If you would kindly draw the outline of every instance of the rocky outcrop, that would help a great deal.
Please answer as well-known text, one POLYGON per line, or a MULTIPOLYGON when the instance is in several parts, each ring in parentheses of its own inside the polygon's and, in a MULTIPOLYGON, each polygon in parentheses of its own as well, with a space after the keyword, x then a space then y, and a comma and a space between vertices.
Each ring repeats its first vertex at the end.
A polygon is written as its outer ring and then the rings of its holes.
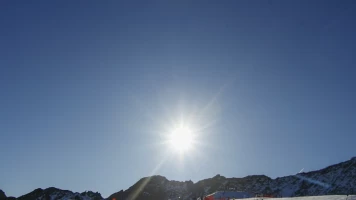
POLYGON ((5 195, 5 191, 4 193, 1 189, 0 192, 0 200, 3 200, 7 198, 6 193, 5 195))
POLYGON ((95 193, 90 191, 81 193, 75 193, 71 191, 58 189, 58 188, 51 187, 44 190, 40 188, 39 188, 25 195, 19 197, 18 200, 67 200, 71 199, 78 200, 101 200, 103 199, 100 193, 95 193))
POLYGON ((188 199, 212 193, 220 190, 246 191, 252 195, 259 194, 267 194, 275 196, 291 197, 296 196, 307 196, 339 194, 344 195, 356 193, 356 158, 353 158, 348 161, 333 165, 320 170, 272 179, 264 175, 254 175, 241 178, 227 178, 218 174, 212 178, 202 180, 196 183, 189 181, 184 182, 170 181, 161 176, 155 176, 143 178, 127 190, 118 192, 111 195, 108 199, 124 200, 125 199, 175 199, 188 199))

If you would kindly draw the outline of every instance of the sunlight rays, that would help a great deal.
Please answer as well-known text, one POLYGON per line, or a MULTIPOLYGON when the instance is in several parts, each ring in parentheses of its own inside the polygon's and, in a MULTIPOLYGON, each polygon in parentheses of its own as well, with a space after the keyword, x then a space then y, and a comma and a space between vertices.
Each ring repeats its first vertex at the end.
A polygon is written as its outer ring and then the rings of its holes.
MULTIPOLYGON (((154 128, 144 130, 150 137, 148 144, 149 147, 157 148, 157 152, 161 157, 156 165, 149 175, 150 176, 156 175, 166 163, 175 163, 174 165, 180 170, 185 171, 185 165, 188 164, 197 171, 199 165, 191 164, 197 162, 204 163, 208 161, 208 156, 210 151, 214 151, 214 145, 211 144, 211 137, 214 132, 214 125, 219 121, 218 116, 220 109, 218 102, 219 99, 225 91, 229 84, 225 84, 212 95, 210 99, 206 99, 205 103, 198 102, 197 99, 177 98, 175 104, 167 104, 167 98, 160 98, 158 104, 161 106, 160 113, 154 112, 153 108, 148 107, 142 102, 136 102, 142 105, 138 106, 138 107, 145 111, 144 115, 151 123, 154 128)), ((136 199, 149 182, 151 178, 146 178, 134 193, 131 199, 136 199)), ((172 91, 167 91, 171 94, 172 94, 172 91)), ((168 95, 170 99, 172 97, 168 95)))

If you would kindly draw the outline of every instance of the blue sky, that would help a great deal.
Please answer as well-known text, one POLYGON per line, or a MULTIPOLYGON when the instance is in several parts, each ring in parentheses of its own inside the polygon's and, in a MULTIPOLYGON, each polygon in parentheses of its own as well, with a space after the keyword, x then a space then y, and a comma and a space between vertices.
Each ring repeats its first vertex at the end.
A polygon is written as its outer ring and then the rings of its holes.
POLYGON ((354 1, 270 1, 59 1, 55 2, 43 1, 31 2, 5 1, 0 4, 0 187, 7 195, 18 196, 37 188, 56 187, 80 192, 87 190, 99 191, 105 197, 122 189, 126 189, 142 177, 157 174, 176 180, 198 180, 219 174, 229 177, 241 177, 254 174, 265 174, 273 178, 297 173, 303 167, 306 172, 355 157, 356 128, 355 59, 356 45, 355 14, 356 5, 354 1), (163 143, 172 125, 181 121, 192 124, 198 130, 195 148, 181 157, 175 154, 170 147, 163 143))

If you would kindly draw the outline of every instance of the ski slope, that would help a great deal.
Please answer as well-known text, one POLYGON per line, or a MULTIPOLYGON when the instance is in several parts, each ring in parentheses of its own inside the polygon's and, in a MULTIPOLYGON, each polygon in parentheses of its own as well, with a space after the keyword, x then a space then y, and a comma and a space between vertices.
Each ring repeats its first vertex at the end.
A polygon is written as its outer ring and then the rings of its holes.
POLYGON ((243 200, 356 200, 356 195, 326 195, 324 196, 313 196, 295 197, 277 198, 265 198, 261 197, 257 198, 248 198, 243 200))

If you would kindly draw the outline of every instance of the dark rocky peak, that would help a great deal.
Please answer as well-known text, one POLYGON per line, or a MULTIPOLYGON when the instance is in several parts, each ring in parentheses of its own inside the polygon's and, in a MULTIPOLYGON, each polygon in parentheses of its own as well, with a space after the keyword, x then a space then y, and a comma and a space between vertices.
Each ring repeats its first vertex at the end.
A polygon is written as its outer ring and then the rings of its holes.
POLYGON ((188 181, 183 182, 188 185, 193 185, 194 184, 193 181, 190 180, 188 181))
POLYGON ((206 184, 211 182, 215 182, 219 181, 226 180, 226 177, 222 176, 219 174, 217 174, 217 175, 211 178, 205 179, 202 180, 197 182, 196 184, 206 184))
POLYGON ((10 195, 10 197, 6 196, 5 191, 4 193, 1 189, 0 191, 0 200, 16 200, 16 198, 15 197, 11 197, 10 195))
POLYGON ((19 200, 31 200, 36 199, 41 196, 43 195, 43 189, 39 188, 31 192, 22 196, 18 197, 19 200))
POLYGON ((219 174, 218 174, 211 179, 223 180, 221 179, 226 179, 226 177, 222 176, 219 174))
POLYGON ((7 197, 5 193, 5 191, 4 193, 1 189, 0 191, 0 200, 6 199, 7 197))
POLYGON ((82 192, 81 195, 82 196, 86 196, 94 198, 92 197, 101 198, 102 198, 101 194, 99 192, 95 192, 95 193, 91 191, 84 191, 86 192, 82 192))
POLYGON ((249 180, 264 181, 269 181, 273 180, 269 177, 265 175, 249 175, 251 176, 247 176, 241 179, 244 180, 249 180))
POLYGON ((154 184, 163 184, 168 181, 164 176, 157 175, 153 175, 155 176, 145 177, 139 180, 136 184, 140 184, 145 183, 145 184, 149 183, 154 184))
POLYGON ((113 199, 120 200, 124 198, 126 195, 127 197, 127 192, 126 194, 123 190, 119 190, 121 191, 114 193, 107 198, 107 200, 111 200, 113 199))
POLYGON ((46 200, 59 199, 57 200, 64 199, 74 199, 79 200, 88 199, 88 198, 92 200, 99 200, 103 199, 100 194, 101 193, 96 193, 89 191, 84 192, 80 194, 81 193, 77 193, 71 192, 73 191, 59 189, 54 187, 49 187, 51 188, 43 189, 39 188, 25 195, 19 197, 18 199, 21 200, 35 200, 37 199, 42 200, 46 200))
POLYGON ((58 188, 52 187, 50 187, 43 190, 46 192, 50 192, 51 193, 52 192, 59 191, 68 192, 72 192, 68 190, 63 190, 58 188))

